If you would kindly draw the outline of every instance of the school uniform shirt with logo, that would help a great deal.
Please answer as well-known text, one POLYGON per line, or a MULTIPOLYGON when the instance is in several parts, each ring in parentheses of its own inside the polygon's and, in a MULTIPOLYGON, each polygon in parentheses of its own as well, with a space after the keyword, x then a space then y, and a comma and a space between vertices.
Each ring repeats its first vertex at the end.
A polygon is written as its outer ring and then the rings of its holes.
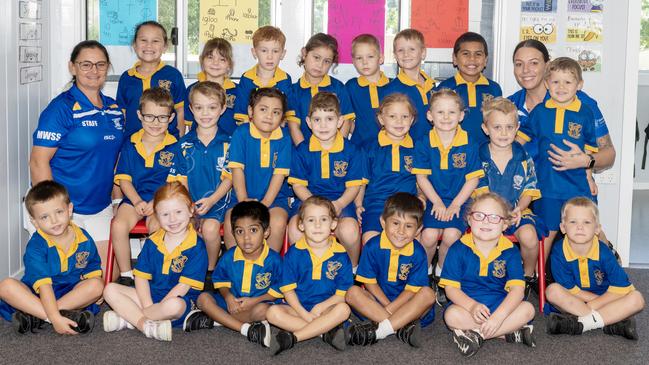
MULTIPOLYGON (((226 109, 220 117, 217 124, 219 129, 228 135, 231 136, 237 126, 237 124, 234 118, 234 108, 237 96, 237 85, 228 78, 226 78, 221 86, 222 86, 226 93, 226 100, 225 105, 226 109)), ((208 80, 205 73, 201 71, 197 75, 197 79, 198 81, 192 84, 187 88, 184 101, 184 115, 185 125, 189 126, 191 130, 195 129, 195 117, 190 108, 190 104, 189 95, 192 89, 200 82, 208 80)))
POLYGON ((419 71, 425 81, 423 86, 413 80, 402 71, 401 69, 396 78, 391 80, 389 84, 385 86, 381 93, 383 97, 387 96, 393 93, 401 93, 407 95, 415 108, 417 112, 417 117, 415 123, 411 126, 410 135, 417 140, 428 134, 432 127, 431 122, 427 120, 427 114, 429 107, 429 103, 435 84, 434 80, 430 77, 422 70, 419 71))
MULTIPOLYGON (((278 67, 276 69, 272 79, 267 84, 263 84, 257 75, 257 65, 255 65, 241 76, 237 89, 237 97, 234 112, 234 117, 239 124, 243 122, 249 122, 248 111, 250 96, 253 91, 262 88, 275 88, 282 92, 286 97, 287 104, 289 103, 292 86, 291 76, 278 67)), ((293 117, 296 113, 289 108, 285 113, 285 118, 293 117)))
POLYGON ((40 115, 38 125, 33 134, 33 146, 57 148, 49 163, 53 179, 65 186, 68 191, 76 213, 88 215, 98 213, 111 204, 112 185, 115 165, 124 137, 124 117, 115 100, 100 93, 102 108, 95 107, 74 83, 71 88, 57 96, 40 115))
MULTIPOLYGON (((140 63, 139 60, 133 67, 122 74, 119 80, 117 92, 117 102, 124 112, 126 117, 126 136, 129 137, 142 128, 140 120, 138 119, 137 112, 139 108, 139 102, 143 92, 148 89, 154 87, 159 87, 165 89, 170 92, 174 103, 174 109, 180 108, 184 107, 184 101, 186 93, 186 88, 182 74, 175 68, 161 62, 153 73, 147 77, 140 74, 137 69, 140 63)), ((177 121, 175 117, 169 125, 169 132, 177 138, 179 135, 177 121)))
POLYGON ((378 82, 371 82, 365 76, 349 79, 345 85, 348 94, 356 117, 354 130, 351 137, 351 141, 360 147, 373 142, 380 129, 377 117, 377 115, 380 104, 382 90, 391 80, 385 76, 383 72, 380 72, 380 76, 378 82))

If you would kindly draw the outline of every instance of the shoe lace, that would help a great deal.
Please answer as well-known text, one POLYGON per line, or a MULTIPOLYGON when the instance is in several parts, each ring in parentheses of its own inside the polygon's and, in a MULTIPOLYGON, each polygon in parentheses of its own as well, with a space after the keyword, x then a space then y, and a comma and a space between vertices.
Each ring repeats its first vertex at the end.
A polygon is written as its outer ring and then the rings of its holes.
POLYGON ((260 335, 261 335, 259 329, 260 324, 256 323, 252 324, 248 331, 248 332, 247 336, 249 341, 255 343, 261 343, 262 339, 260 335))
POLYGON ((514 341, 517 343, 522 342, 522 336, 521 331, 515 331, 513 334, 514 341))

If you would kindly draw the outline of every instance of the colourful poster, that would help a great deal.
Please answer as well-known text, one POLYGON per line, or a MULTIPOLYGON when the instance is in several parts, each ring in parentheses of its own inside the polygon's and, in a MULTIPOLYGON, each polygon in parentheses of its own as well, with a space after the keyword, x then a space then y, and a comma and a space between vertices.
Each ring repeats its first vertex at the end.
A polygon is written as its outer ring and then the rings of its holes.
POLYGON ((546 44, 551 44, 556 43, 557 35, 557 25, 556 16, 552 15, 521 13, 520 36, 520 40, 536 39, 546 44))
POLYGON ((385 0, 328 0, 328 33, 337 39, 339 47, 340 63, 351 63, 351 45, 353 38, 360 34, 367 33, 371 34, 377 37, 383 50, 385 27, 385 0))
POLYGON ((598 13, 603 12, 604 4, 604 0, 568 0, 567 5, 567 10, 570 12, 598 13))
POLYGON ((134 33, 135 26, 140 23, 145 21, 157 19, 157 0, 99 0, 99 41, 106 45, 127 46, 131 44, 134 33))
POLYGON ((557 0, 523 0, 521 3, 521 12, 557 12, 557 0))
POLYGON ((426 47, 431 48, 452 48, 456 39, 464 32, 468 31, 468 0, 411 0, 411 27, 419 30, 424 34, 426 47))
POLYGON ((583 72, 601 72, 602 62, 602 57, 601 46, 597 45, 589 45, 587 46, 568 46, 565 48, 567 56, 577 60, 577 61, 581 67, 583 72))
POLYGON ((588 14, 570 14, 567 16, 566 27, 566 40, 569 42, 596 42, 601 43, 603 39, 602 29, 603 31, 603 17, 601 13, 590 13, 588 14))
POLYGON ((225 39, 234 44, 251 44, 254 31, 258 28, 258 23, 259 5, 258 0, 201 0, 199 12, 199 42, 204 43, 215 37, 220 37, 225 39))

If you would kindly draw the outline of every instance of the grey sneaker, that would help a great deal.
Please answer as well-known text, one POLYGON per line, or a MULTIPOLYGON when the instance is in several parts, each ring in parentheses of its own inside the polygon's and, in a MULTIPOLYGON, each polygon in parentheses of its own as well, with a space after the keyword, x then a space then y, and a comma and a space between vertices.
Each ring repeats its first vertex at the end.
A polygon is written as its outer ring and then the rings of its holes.
POLYGON ((457 346, 461 354, 467 357, 473 356, 480 349, 483 344, 484 340, 480 334, 475 331, 471 330, 464 330, 454 329, 453 332, 453 339, 457 346))

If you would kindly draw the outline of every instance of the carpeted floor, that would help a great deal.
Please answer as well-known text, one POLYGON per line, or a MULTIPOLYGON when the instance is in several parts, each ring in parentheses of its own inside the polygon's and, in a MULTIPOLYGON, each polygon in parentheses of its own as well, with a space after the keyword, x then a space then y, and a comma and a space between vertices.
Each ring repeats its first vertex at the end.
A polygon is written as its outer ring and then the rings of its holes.
MULTIPOLYGON (((411 364, 452 363, 464 360, 476 363, 499 364, 521 363, 530 364, 551 364, 555 363, 578 364, 649 364, 649 313, 645 311, 636 316, 640 340, 636 342, 603 334, 601 330, 593 331, 581 336, 550 336, 545 333, 545 321, 539 314, 534 321, 537 347, 532 349, 522 345, 509 344, 499 340, 487 341, 484 346, 473 358, 466 360, 458 352, 449 333, 444 325, 437 306, 437 319, 431 326, 423 330, 424 346, 420 349, 411 348, 392 336, 370 347, 352 347, 343 352, 338 352, 318 339, 298 344, 296 348, 271 358, 266 349, 250 344, 243 336, 222 328, 191 333, 174 330, 173 342, 165 343, 148 339, 136 331, 126 330, 116 333, 104 333, 100 321, 89 336, 64 337, 56 335, 49 327, 38 334, 21 336, 14 334, 9 323, 0 323, 0 364, 35 363, 57 364, 61 363, 130 364, 196 364, 205 363, 254 364, 259 363, 310 364, 322 363, 331 364, 411 364)), ((629 273, 632 281, 641 292, 649 294, 649 270, 631 269, 629 273)))

